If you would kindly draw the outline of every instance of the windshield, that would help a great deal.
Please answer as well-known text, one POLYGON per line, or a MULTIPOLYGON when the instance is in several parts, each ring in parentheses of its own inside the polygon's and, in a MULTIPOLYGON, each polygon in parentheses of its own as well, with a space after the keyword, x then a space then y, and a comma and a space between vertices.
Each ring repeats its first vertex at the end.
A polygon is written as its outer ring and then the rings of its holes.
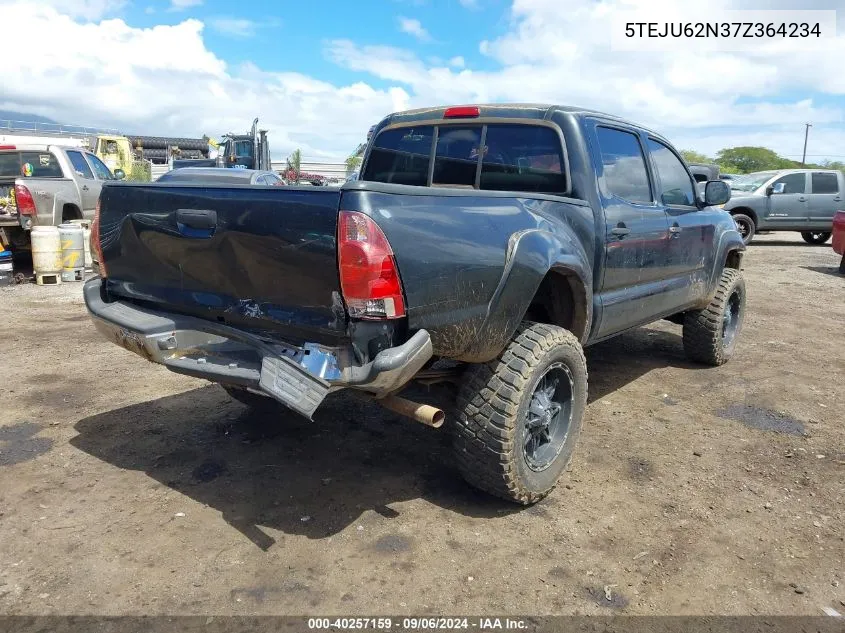
POLYGON ((729 183, 732 190, 736 191, 751 192, 757 189, 770 179, 779 173, 775 171, 769 171, 767 172, 757 172, 734 178, 729 183))
POLYGON ((252 141, 245 140, 235 141, 234 147, 234 151, 235 155, 239 158, 252 158, 254 149, 252 141))

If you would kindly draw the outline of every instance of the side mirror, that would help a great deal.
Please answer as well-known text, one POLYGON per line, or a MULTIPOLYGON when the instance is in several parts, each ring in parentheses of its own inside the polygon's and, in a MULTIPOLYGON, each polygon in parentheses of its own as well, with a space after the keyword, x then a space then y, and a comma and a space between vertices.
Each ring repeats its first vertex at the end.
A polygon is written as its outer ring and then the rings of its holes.
POLYGON ((125 179, 126 175, 124 171, 118 168, 113 171, 114 178, 117 180, 121 180, 125 179))
POLYGON ((705 204, 709 206, 717 206, 722 205, 728 202, 731 196, 731 192, 730 188, 726 182, 721 180, 716 180, 712 181, 708 181, 705 186, 704 197, 705 204))

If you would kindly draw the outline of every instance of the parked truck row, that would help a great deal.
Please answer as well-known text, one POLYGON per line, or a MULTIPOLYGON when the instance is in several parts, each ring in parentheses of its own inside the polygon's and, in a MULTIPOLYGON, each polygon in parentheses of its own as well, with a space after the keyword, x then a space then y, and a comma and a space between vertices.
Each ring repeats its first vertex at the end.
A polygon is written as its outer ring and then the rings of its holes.
MULTIPOLYGON (((103 134, 70 136, 66 138, 7 134, 0 146, 0 246, 19 252, 30 248, 30 231, 34 225, 55 225, 75 219, 92 219, 103 182, 124 179, 134 167, 129 142, 166 147, 170 168, 203 167, 244 169, 264 172, 270 170, 270 153, 266 130, 259 129, 256 117, 249 133, 242 135, 227 134, 217 148, 212 159, 180 158, 183 154, 175 142, 194 148, 206 143, 206 140, 174 139, 159 137, 122 137, 103 134)), ((260 180, 270 177, 261 173, 260 180)))
POLYGON ((718 367, 734 355, 745 312, 746 292, 740 266, 746 245, 724 205, 731 195, 724 180, 709 180, 698 194, 695 180, 675 148, 658 133, 613 116, 572 107, 540 105, 485 105, 424 109, 392 114, 375 126, 365 150, 359 178, 336 188, 106 182, 92 228, 92 248, 101 275, 84 285, 85 302, 97 328, 113 342, 171 370, 219 383, 234 397, 252 404, 272 398, 308 418, 334 390, 355 389, 420 422, 450 429, 457 464, 467 481, 490 493, 521 504, 535 503, 552 489, 571 458, 582 424, 589 389, 583 348, 661 318, 682 324, 684 349, 691 360, 718 367), (414 381, 458 384, 453 406, 446 411, 396 395, 414 381))

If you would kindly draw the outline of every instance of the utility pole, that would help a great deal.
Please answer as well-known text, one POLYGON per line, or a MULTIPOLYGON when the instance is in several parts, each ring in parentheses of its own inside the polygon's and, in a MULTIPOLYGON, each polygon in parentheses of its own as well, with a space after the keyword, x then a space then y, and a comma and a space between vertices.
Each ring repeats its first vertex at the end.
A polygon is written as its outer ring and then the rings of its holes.
POLYGON ((808 136, 809 128, 813 125, 809 123, 805 123, 805 133, 804 146, 802 158, 802 168, 805 167, 806 157, 806 153, 808 136))

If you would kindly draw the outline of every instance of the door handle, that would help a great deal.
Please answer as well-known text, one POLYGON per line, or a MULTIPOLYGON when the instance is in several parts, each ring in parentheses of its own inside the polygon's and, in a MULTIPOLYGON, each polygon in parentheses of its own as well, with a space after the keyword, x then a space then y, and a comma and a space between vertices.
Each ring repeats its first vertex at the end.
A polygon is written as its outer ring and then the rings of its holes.
POLYGON ((678 237, 682 229, 678 224, 673 224, 673 225, 669 227, 669 233, 673 235, 673 237, 678 237))
POLYGON ((178 209, 176 212, 176 217, 177 227, 180 234, 186 237, 191 237, 204 238, 212 236, 217 226, 217 212, 212 210, 178 209))
POLYGON ((806 197, 802 196, 801 196, 797 199, 800 201, 806 201, 806 197))
POLYGON ((88 191, 89 189, 87 185, 83 185, 82 188, 83 191, 88 191))
POLYGON ((626 227, 621 221, 618 225, 611 230, 611 234, 620 238, 622 238, 630 233, 630 229, 626 227))
POLYGON ((841 197, 839 196, 837 196, 833 198, 833 201, 841 201, 841 197))

